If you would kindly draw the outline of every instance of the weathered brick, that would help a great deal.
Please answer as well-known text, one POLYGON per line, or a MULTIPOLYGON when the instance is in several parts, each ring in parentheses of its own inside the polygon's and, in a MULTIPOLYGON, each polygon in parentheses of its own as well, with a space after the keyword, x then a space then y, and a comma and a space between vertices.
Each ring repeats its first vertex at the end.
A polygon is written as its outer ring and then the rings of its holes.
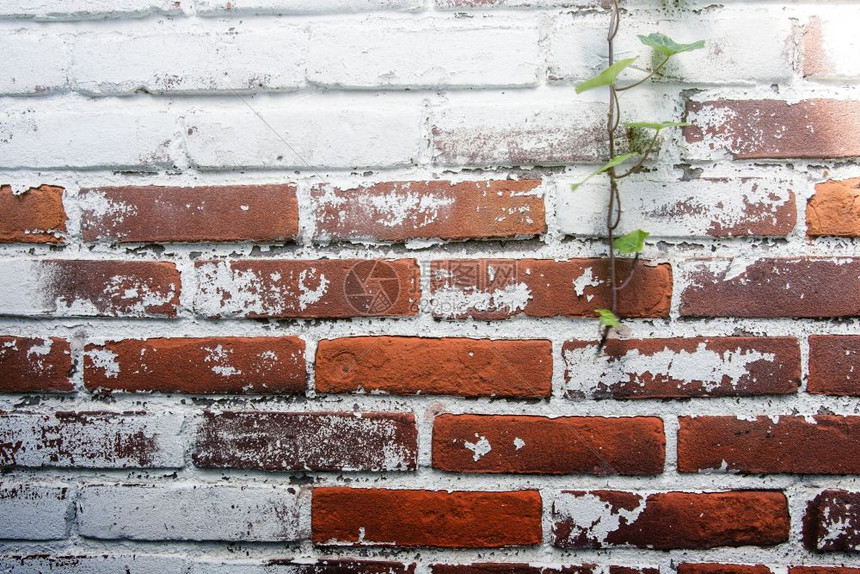
POLYGON ((187 574, 415 574, 415 564, 407 564, 386 561, 341 559, 321 560, 315 562, 295 561, 288 559, 272 559, 261 562, 231 561, 197 561, 193 562, 187 574))
POLYGON ((456 183, 445 181, 388 182, 348 189, 334 188, 328 185, 316 185, 311 192, 316 226, 314 236, 317 241, 382 241, 403 242, 413 239, 430 239, 439 238, 449 240, 505 238, 532 236, 546 232, 547 228, 543 198, 539 188, 541 180, 515 181, 472 181, 456 183))
POLYGON ((860 474, 860 417, 824 415, 810 417, 792 416, 767 417, 762 416, 747 420, 731 416, 680 417, 678 437, 678 471, 683 472, 695 472, 712 469, 752 474, 765 473, 816 474, 860 474))
POLYGON ((485 103, 452 105, 431 110, 431 141, 434 164, 448 166, 481 166, 560 165, 574 163, 601 163, 607 154, 605 139, 605 105, 585 102, 567 103, 552 102, 536 103, 533 96, 529 95, 530 101, 511 101, 501 100, 489 106, 485 103))
POLYGON ((683 316, 709 317, 835 317, 860 315, 860 258, 790 258, 770 259, 714 258, 688 260, 682 264, 682 274, 686 286, 681 295, 680 311, 683 316))
POLYGON ((156 338, 144 340, 126 340, 86 346, 84 360, 84 381, 86 388, 92 391, 105 390, 207 394, 214 393, 235 394, 258 393, 304 393, 306 386, 306 367, 304 357, 304 341, 296 337, 210 337, 206 338, 156 338))
POLYGON ((274 90, 294 90, 304 85, 304 59, 307 48, 307 35, 303 27, 280 25, 275 30, 232 28, 228 32, 204 33, 174 31, 156 34, 136 34, 128 32, 117 32, 82 34, 74 41, 72 73, 77 91, 97 95, 128 95, 142 90, 148 93, 184 93, 274 90))
POLYGON ((677 574, 773 574, 772 570, 767 566, 760 564, 756 565, 742 564, 702 563, 682 563, 677 566, 677 574))
POLYGON ((230 261, 222 260, 203 260, 195 263, 198 281, 195 308, 198 312, 211 317, 274 317, 339 318, 365 316, 417 315, 420 293, 419 269, 415 259, 381 260, 363 259, 276 260, 247 259, 230 261))
POLYGON ((803 47, 802 66, 804 76, 816 80, 850 81, 860 79, 860 65, 855 57, 860 46, 857 41, 856 29, 852 26, 854 13, 849 6, 838 6, 830 5, 825 13, 820 13, 809 17, 802 30, 803 47))
POLYGON ((662 474, 665 458, 665 439, 662 420, 655 417, 610 418, 596 417, 558 417, 487 415, 456 415, 444 414, 435 419, 433 430, 432 463, 435 468, 450 472, 473 473, 554 474, 643 475, 662 474))
POLYGON ((390 101, 381 97, 369 102, 344 105, 334 105, 322 96, 304 96, 300 99, 280 101, 276 106, 255 104, 253 111, 240 102, 222 108, 189 112, 185 120, 188 131, 186 142, 188 158, 193 166, 204 169, 250 168, 305 169, 311 168, 406 167, 417 163, 423 138, 420 100, 404 104, 402 100, 390 101))
POLYGON ((592 7, 600 1, 598 0, 435 0, 435 4, 437 8, 444 9, 461 10, 466 9, 480 9, 499 8, 503 9, 512 8, 558 8, 574 6, 588 6, 592 7))
MULTIPOLYGON (((832 489, 822 491, 808 503, 803 521, 803 539, 806 548, 823 552, 851 552, 860 550, 860 492, 832 489)), ((841 456, 848 453, 839 452, 834 454, 841 456)), ((805 572, 801 574, 819 574, 805 572)), ((831 574, 841 574, 836 572, 831 574)))
POLYGON ((212 16, 217 16, 251 14, 310 14, 347 13, 377 11, 416 11, 421 9, 423 5, 423 0, 244 0, 238 4, 233 0, 196 0, 195 9, 198 14, 212 16))
POLYGON ((13 193, 11 186, 3 185, 0 189, 0 243, 64 243, 65 239, 67 218, 63 204, 63 187, 44 185, 32 188, 22 194, 18 195, 13 193))
POLYGON ((52 414, 41 414, 22 411, 0 412, 0 467, 154 468, 176 468, 184 466, 184 445, 180 432, 185 417, 170 413, 149 414, 144 413, 72 412, 56 412, 52 414))
POLYGON ((843 158, 860 156, 860 101, 818 99, 805 100, 792 104, 779 100, 722 100, 687 103, 688 120, 692 125, 683 129, 689 149, 685 155, 692 159, 711 159, 727 152, 734 159, 843 158))
POLYGON ((569 398, 628 399, 742 396, 796 393, 800 385, 801 367, 800 346, 796 338, 738 337, 680 337, 651 339, 608 339, 601 356, 596 355, 598 342, 573 340, 564 343, 566 393, 569 398))
POLYGON ((807 386, 807 391, 816 394, 822 394, 856 396, 860 395, 860 336, 819 335, 809 337, 809 370, 807 386))
POLYGON ((472 564, 432 564, 430 568, 431 574, 596 574, 602 570, 609 574, 659 574, 659 569, 655 567, 637 568, 624 567, 611 565, 603 569, 591 564, 560 566, 537 566, 521 563, 476 563, 472 564))
POLYGON ((43 574, 47 572, 60 572, 67 574, 186 574, 186 557, 179 555, 150 555, 144 554, 122 555, 97 554, 81 555, 35 555, 22 556, 0 556, 0 569, 11 574, 43 574))
POLYGON ((438 89, 448 87, 522 87, 536 85, 539 61, 537 28, 533 25, 493 25, 449 22, 443 27, 431 22, 417 26, 395 21, 368 21, 359 26, 339 23, 313 26, 308 57, 308 80, 313 84, 335 87, 364 88, 427 88, 438 89))
POLYGON ((415 470, 417 463, 417 431, 414 415, 402 413, 298 413, 250 411, 213 413, 206 411, 199 431, 193 459, 195 466, 207 468, 233 468, 266 470, 355 471, 392 471, 415 470))
POLYGON ((828 181, 815 185, 815 194, 808 200, 806 213, 807 235, 812 237, 821 236, 831 236, 860 237, 860 177, 841 181, 828 181))
POLYGON ((319 341, 315 362, 315 387, 317 392, 330 393, 357 392, 403 394, 444 394, 470 397, 491 396, 521 398, 549 397, 552 389, 552 346, 549 340, 500 340, 457 338, 381 337, 354 337, 319 341))
POLYGON ((83 260, 54 259, 49 260, 13 259, 3 261, 4 276, 0 276, 0 314, 23 316, 47 316, 64 317, 85 316, 174 317, 177 312, 181 283, 179 274, 174 263, 147 261, 83 260))
POLYGON ((763 491, 736 491, 713 493, 667 492, 644 495, 632 492, 610 491, 568 491, 560 494, 554 502, 552 510, 554 545, 564 548, 598 548, 624 546, 659 549, 702 549, 726 546, 771 546, 787 541, 789 534, 789 515, 786 497, 781 492, 763 491))
POLYGON ((250 542, 265 541, 289 542, 306 538, 308 534, 306 525, 308 497, 296 487, 282 486, 230 486, 180 483, 176 484, 150 485, 117 484, 84 486, 81 490, 78 502, 78 522, 80 534, 85 537, 102 539, 232 541, 250 542))
POLYGON ((4 65, 0 72, 0 94, 9 95, 39 95, 67 91, 69 83, 70 53, 63 35, 54 33, 44 34, 33 29, 16 31, 6 30, 0 39, 0 51, 4 56, 4 65))
POLYGON ((0 539, 33 540, 57 540, 67 538, 69 533, 67 519, 70 515, 72 505, 69 486, 62 484, 42 484, 29 482, 0 482, 0 514, 3 518, 0 522, 0 539))
POLYGON ((314 488, 312 500, 312 520, 313 540, 316 544, 383 545, 465 548, 490 548, 539 544, 541 540, 541 495, 535 490, 504 492, 395 490, 383 489, 357 489, 341 487, 314 488))
POLYGON ((81 222, 83 241, 97 241, 103 239, 119 242, 153 242, 256 241, 279 242, 295 238, 298 233, 298 209, 295 187, 290 185, 246 185, 210 187, 108 187, 81 191, 80 197, 82 209, 81 222))
POLYGON ((112 101, 87 102, 85 107, 64 105, 64 99, 48 98, 36 100, 27 97, 26 103, 14 102, 4 106, 0 114, 0 164, 5 168, 47 169, 52 168, 100 168, 151 171, 170 168, 174 165, 173 150, 177 129, 178 113, 158 102, 136 100, 119 103, 112 101))
POLYGON ((39 20, 74 20, 97 19, 108 17, 143 17, 152 14, 173 14, 180 13, 185 2, 181 0, 41 0, 37 2, 24 2, 6 3, 0 7, 0 15, 13 18, 33 18, 39 20))
POLYGON ((68 340, 57 338, 36 338, 0 336, 0 393, 59 392, 72 392, 74 388, 69 375, 72 368, 71 352, 68 340))
POLYGON ((854 568, 839 566, 793 566, 788 569, 789 574, 860 574, 860 568, 854 568))
MULTIPOLYGON (((623 223, 624 229, 646 229, 655 237, 725 237, 748 236, 785 236, 793 231, 797 219, 794 188, 795 182, 773 178, 761 178, 721 179, 707 178, 682 181, 657 181, 632 179, 621 180, 619 188, 623 198, 624 212, 623 223)), ((565 181, 559 185, 557 194, 561 205, 558 210, 559 226, 564 233, 588 237, 603 237, 606 233, 607 186, 588 183, 571 193, 570 184, 574 181, 565 181)))
MULTIPOLYGON (((609 306, 608 259, 573 259, 565 261, 526 259, 457 259, 431 261, 430 295, 433 316, 453 318, 471 317, 486 320, 501 319, 520 314, 537 317, 565 316, 574 317, 596 317, 594 309, 609 306)), ((619 315, 631 318, 668 316, 672 292, 672 271, 670 265, 640 263, 627 289, 619 301, 619 315)), ((619 259, 616 267, 619 278, 627 278, 631 261, 619 259)))

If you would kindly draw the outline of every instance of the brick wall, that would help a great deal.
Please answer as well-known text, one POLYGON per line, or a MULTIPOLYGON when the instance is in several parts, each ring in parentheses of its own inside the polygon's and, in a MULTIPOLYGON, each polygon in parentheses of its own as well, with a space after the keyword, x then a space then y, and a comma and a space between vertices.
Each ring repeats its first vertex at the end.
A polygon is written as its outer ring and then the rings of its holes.
POLYGON ((694 125, 667 137, 645 172, 623 182, 624 231, 642 227, 653 233, 633 283, 622 295, 625 331, 597 358, 598 325, 592 310, 608 305, 603 219, 607 190, 602 180, 569 189, 605 158, 603 93, 574 94, 572 86, 604 66, 607 14, 596 1, 568 0, 14 0, 0 3, 0 493, 0 571, 96 573, 290 573, 859 574, 860 526, 860 70, 857 2, 626 2, 618 52, 651 61, 634 36, 660 30, 682 41, 708 39, 707 49, 684 55, 657 82, 623 97, 630 120, 689 119, 694 125))

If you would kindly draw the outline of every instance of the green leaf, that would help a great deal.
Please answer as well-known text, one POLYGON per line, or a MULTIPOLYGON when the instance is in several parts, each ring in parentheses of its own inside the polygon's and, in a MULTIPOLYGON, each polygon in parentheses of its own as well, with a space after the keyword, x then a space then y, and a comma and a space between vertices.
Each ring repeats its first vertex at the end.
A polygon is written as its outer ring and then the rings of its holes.
POLYGON ((636 58, 619 60, 592 78, 576 85, 575 90, 578 95, 584 91, 603 86, 613 85, 620 72, 634 62, 636 58))
POLYGON ((644 247, 644 241, 651 233, 638 229, 614 239, 613 246, 620 254, 628 254, 641 252, 644 247))
POLYGON ((605 326, 612 327, 620 327, 620 320, 610 309, 595 309, 595 313, 599 315, 599 319, 601 324, 605 326))
POLYGON ((624 122, 623 126, 630 128, 640 128, 653 129, 659 132, 663 129, 675 127, 685 127, 691 125, 689 122, 680 122, 664 121, 662 122, 624 122))
POLYGON ((571 185, 571 190, 574 191, 594 176, 604 172, 620 164, 637 155, 634 153, 624 153, 613 157, 602 167, 588 175, 585 179, 578 183, 571 185))
POLYGON ((652 48, 659 53, 662 54, 668 58, 677 54, 694 50, 704 48, 705 44, 705 40, 702 40, 688 44, 679 44, 667 36, 660 33, 652 33, 647 36, 639 35, 638 37, 642 43, 652 48))

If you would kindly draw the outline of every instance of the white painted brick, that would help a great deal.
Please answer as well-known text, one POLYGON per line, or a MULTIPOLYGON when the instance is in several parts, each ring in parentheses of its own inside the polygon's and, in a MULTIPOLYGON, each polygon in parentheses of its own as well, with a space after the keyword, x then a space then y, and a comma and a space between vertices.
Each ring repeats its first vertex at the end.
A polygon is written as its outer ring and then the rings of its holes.
MULTIPOLYGON (((676 81, 698 85, 717 85, 724 84, 753 85, 757 83, 788 81, 792 76, 793 47, 792 24, 787 16, 764 10, 726 10, 720 13, 709 13, 706 19, 695 13, 685 17, 650 22, 635 15, 625 19, 616 40, 616 59, 638 57, 631 71, 626 71, 621 78, 638 79, 644 76, 643 71, 660 62, 652 59, 652 50, 640 42, 637 36, 660 32, 683 44, 705 39, 705 48, 675 56, 661 73, 661 80, 676 81)), ((548 80, 577 82, 593 76, 607 65, 606 15, 565 15, 559 17, 546 33, 548 80)))
POLYGON ((170 154, 177 124, 177 117, 174 113, 147 105, 85 102, 81 100, 68 107, 62 102, 28 101, 24 103, 15 102, 0 107, 0 168, 77 168, 100 167, 154 169, 172 166, 170 154))
POLYGON ((388 104, 384 99, 376 99, 364 107, 335 101, 316 100, 312 98, 297 98, 275 105, 261 105, 251 99, 250 103, 262 119, 240 102, 224 109, 195 112, 185 119, 190 134, 187 139, 187 153, 192 164, 207 169, 250 167, 273 168, 306 168, 306 163, 314 167, 348 168, 355 167, 390 167, 411 165, 418 156, 421 137, 421 105, 388 104))
POLYGON ((50 20, 78 20, 111 17, 141 17, 152 14, 172 14, 181 13, 182 7, 191 0, 10 0, 0 4, 0 17, 30 18, 50 20))
POLYGON ((442 9, 448 9, 461 11, 465 10, 499 8, 556 8, 586 6, 596 6, 602 3, 600 0, 434 0, 436 7, 442 9))
POLYGON ((0 539, 37 540, 55 540, 68 538, 68 526, 67 521, 71 508, 70 486, 58 484, 46 484, 6 482, 0 484, 0 535, 0 539))
POLYGON ((0 94, 21 95, 50 93, 66 89, 68 85, 68 76, 71 58, 62 36, 36 33, 27 31, 0 34, 0 53, 3 59, 3 64, 0 68, 0 94))
POLYGON ((78 502, 78 516, 79 530, 82 536, 105 539, 163 540, 278 541, 282 542, 298 540, 309 536, 309 496, 297 488, 281 486, 252 486, 244 487, 196 484, 175 484, 171 485, 97 485, 83 487, 78 502))
POLYGON ((85 555, 66 554, 55 556, 0 556, 0 572, 11 574, 42 574, 48 572, 61 572, 65 574, 184 574, 187 562, 183 556, 164 556, 139 554, 122 556, 108 555, 85 555))
MULTIPOLYGON (((739 180, 712 180, 704 179, 671 182, 630 179, 620 181, 620 192, 623 199, 623 230, 643 229, 658 237, 696 237, 758 235, 785 235, 793 228, 796 208, 794 202, 794 182, 767 178, 739 180)), ((560 183, 557 191, 559 227, 566 234, 600 238, 606 234, 606 211, 608 204, 608 182, 596 178, 574 191, 570 190, 571 179, 560 183)))
POLYGON ((553 165, 580 162, 596 162, 605 155, 605 105, 587 101, 574 102, 572 96, 561 102, 535 98, 531 94, 529 98, 519 97, 489 103, 483 102, 442 107, 431 112, 433 159, 436 164, 453 166, 524 165, 553 165))
POLYGON ((219 16, 233 14, 309 14, 348 13, 374 11, 416 11, 421 9, 423 5, 423 0, 197 0, 194 5, 198 14, 219 16))
POLYGON ((205 91, 292 90, 304 84, 304 57, 308 38, 303 28, 292 26, 281 26, 276 29, 235 31, 227 33, 191 34, 178 30, 165 34, 139 36, 126 33, 89 34, 79 37, 74 43, 74 64, 72 74, 77 90, 98 95, 117 95, 130 94, 141 89, 151 93, 189 93, 205 91))
POLYGON ((381 87, 390 88, 414 88, 492 86, 529 86, 536 84, 538 64, 538 39, 536 27, 512 26, 476 26, 440 21, 419 28, 396 22, 375 24, 370 20, 358 24, 321 26, 312 29, 308 68, 308 81, 327 86, 361 88, 381 87))
POLYGON ((43 414, 13 411, 0 415, 0 466, 37 467, 122 468, 176 468, 184 466, 185 445, 181 433, 184 417, 170 413, 138 414, 78 413, 43 414))
POLYGON ((805 76, 821 80, 860 80, 860 35, 858 35, 858 8, 854 6, 831 7, 826 15, 810 17, 803 29, 803 72, 805 76))

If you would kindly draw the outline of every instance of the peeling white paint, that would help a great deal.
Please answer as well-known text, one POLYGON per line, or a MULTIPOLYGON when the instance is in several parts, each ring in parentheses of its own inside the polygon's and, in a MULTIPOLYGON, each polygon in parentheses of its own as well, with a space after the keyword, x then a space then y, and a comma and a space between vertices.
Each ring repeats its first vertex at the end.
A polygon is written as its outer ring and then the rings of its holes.
POLYGON ((299 289, 298 302, 299 309, 303 311, 310 305, 319 302, 326 293, 330 282, 324 275, 320 272, 316 287, 309 287, 306 281, 316 279, 317 272, 316 269, 304 270, 300 271, 298 285, 299 289))
POLYGON ((581 536, 599 545, 605 544, 608 535, 615 531, 622 525, 632 524, 646 508, 646 502, 641 498, 636 508, 629 510, 621 508, 616 509, 608 502, 602 500, 597 496, 591 493, 576 494, 562 493, 554 501, 555 515, 560 518, 569 520, 573 523, 569 539, 573 540, 581 536))
POLYGON ((532 292, 526 284, 522 283, 506 285, 504 289, 497 289, 489 292, 471 287, 466 288, 442 287, 433 292, 431 297, 432 311, 434 315, 451 318, 465 315, 472 311, 479 312, 505 312, 514 314, 524 310, 532 296, 532 292))
POLYGON ((109 349, 105 348, 94 348, 86 351, 86 356, 89 357, 95 367, 101 370, 106 378, 117 379, 120 373, 120 365, 118 361, 118 355, 109 349))
POLYGON ((479 461, 482 457, 491 452, 492 448, 490 443, 485 436, 480 436, 476 435, 479 439, 473 443, 471 442, 464 441, 464 447, 472 451, 473 453, 473 459, 475 462, 479 461))

